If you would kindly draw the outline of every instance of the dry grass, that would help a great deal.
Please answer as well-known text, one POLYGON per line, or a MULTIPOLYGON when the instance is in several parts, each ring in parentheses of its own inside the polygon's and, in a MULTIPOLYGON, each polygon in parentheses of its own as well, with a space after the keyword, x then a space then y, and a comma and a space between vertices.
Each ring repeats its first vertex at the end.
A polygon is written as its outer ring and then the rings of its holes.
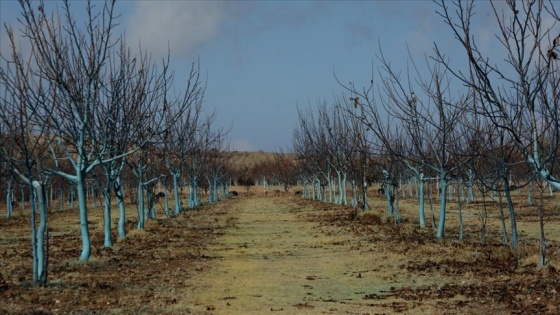
POLYGON ((230 152, 229 151, 230 157, 228 160, 228 165, 235 169, 242 169, 246 167, 250 169, 256 165, 265 161, 273 159, 275 153, 272 153, 260 151, 250 152, 252 151, 234 151, 230 152))
MULTIPOLYGON (((501 243, 501 226, 496 205, 490 205, 486 245, 480 242, 479 203, 471 204, 464 211, 465 233, 463 241, 458 240, 458 215, 455 202, 449 204, 446 237, 438 240, 433 229, 418 227, 416 198, 402 198, 399 203, 402 222, 396 226, 386 212, 386 199, 373 193, 370 197, 371 210, 357 217, 354 209, 302 199, 293 193, 297 187, 285 194, 277 187, 270 187, 265 195, 262 187, 252 187, 248 193, 241 187, 232 187, 240 193, 238 197, 165 219, 158 207, 160 219, 147 221, 145 231, 136 231, 135 207, 130 204, 127 223, 128 237, 108 249, 101 246, 103 237, 101 209, 90 209, 90 224, 93 245, 92 260, 84 264, 77 261, 81 246, 77 210, 52 211, 48 220, 51 233, 50 284, 45 287, 30 286, 31 265, 29 217, 17 214, 10 220, 0 219, 0 314, 87 314, 91 313, 138 314, 259 314, 271 312, 286 314, 361 314, 392 313, 423 314, 558 314, 560 302, 560 276, 556 270, 560 263, 560 235, 557 197, 546 199, 548 267, 538 267, 538 226, 536 207, 526 205, 527 195, 515 195, 521 248, 514 254, 501 243)), ((436 218, 437 223, 437 205, 433 204, 436 218)))

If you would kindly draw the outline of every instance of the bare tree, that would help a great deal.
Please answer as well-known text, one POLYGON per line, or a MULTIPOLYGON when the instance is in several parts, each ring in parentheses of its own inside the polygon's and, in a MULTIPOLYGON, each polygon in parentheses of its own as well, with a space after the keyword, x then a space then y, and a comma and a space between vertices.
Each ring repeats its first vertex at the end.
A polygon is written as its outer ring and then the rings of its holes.
MULTIPOLYGON (((2 106, 0 113, 0 159, 3 165, 2 169, 19 180, 30 189, 31 240, 33 257, 33 284, 46 284, 48 271, 48 249, 47 208, 45 194, 45 182, 48 177, 45 171, 46 163, 45 154, 52 138, 47 132, 47 124, 37 124, 38 116, 45 120, 52 118, 48 111, 43 111, 43 106, 53 106, 58 100, 51 83, 44 79, 33 76, 30 63, 16 47, 13 29, 6 27, 12 48, 11 56, 1 56, 2 61, 6 61, 6 67, 0 67, 0 88, 5 92, 0 99, 2 106), (36 213, 39 208, 39 228, 36 224, 36 213)), ((9 196, 7 201, 11 203, 9 196)))
MULTIPOLYGON (((156 92, 165 86, 166 81, 154 71, 153 65, 146 53, 135 57, 122 38, 119 44, 119 50, 109 56, 108 63, 108 78, 107 83, 102 90, 104 100, 98 104, 99 111, 94 117, 94 129, 103 146, 100 151, 99 159, 104 163, 100 163, 105 178, 103 191, 104 203, 104 246, 108 247, 112 246, 111 231, 111 199, 113 191, 117 197, 119 212, 118 236, 122 238, 126 236, 124 226, 125 220, 124 193, 122 186, 121 174, 124 169, 126 156, 141 148, 164 128, 162 123, 155 123, 150 119, 157 119, 162 117, 158 112, 157 104, 162 98, 162 92, 156 92), (148 93, 150 88, 154 88, 153 93, 148 93)), ((166 71, 162 71, 164 76, 166 71)))
MULTIPOLYGON (((426 59, 427 73, 425 78, 421 71, 412 60, 416 84, 416 86, 408 74, 408 79, 402 79, 400 75, 393 70, 389 62, 381 55, 381 60, 386 76, 382 78, 384 95, 380 100, 389 113, 401 122, 401 126, 408 134, 408 138, 411 142, 413 151, 404 159, 422 167, 430 169, 436 173, 441 186, 439 221, 437 235, 440 238, 444 236, 444 231, 446 214, 447 190, 450 180, 457 171, 456 167, 460 163, 459 158, 452 149, 461 138, 458 130, 460 119, 465 112, 468 98, 460 93, 452 91, 451 80, 444 68, 426 59)), ((414 170, 419 173, 415 167, 409 167, 414 170)))
POLYGON ((372 174, 371 166, 374 161, 374 155, 370 148, 370 144, 368 138, 371 133, 369 129, 358 117, 358 112, 359 98, 347 97, 344 94, 337 102, 337 106, 341 106, 341 115, 345 115, 346 135, 350 141, 350 145, 347 151, 347 160, 349 164, 349 169, 352 179, 351 179, 353 195, 353 207, 359 206, 364 211, 369 209, 367 194, 369 178, 372 174), (360 185, 360 196, 358 201, 357 190, 360 185))
POLYGON ((329 190, 329 202, 333 202, 333 192, 331 176, 332 176, 333 162, 328 149, 328 140, 329 117, 326 113, 326 104, 319 103, 318 108, 321 109, 316 112, 310 109, 304 112, 302 109, 298 109, 299 124, 294 132, 293 143, 294 151, 299 155, 299 159, 304 161, 304 168, 307 169, 311 178, 313 199, 318 200, 326 201, 327 199, 325 188, 328 184, 329 190))
POLYGON ((202 106, 206 87, 200 80, 199 66, 192 65, 186 85, 185 91, 173 100, 175 105, 169 110, 177 110, 178 112, 166 116, 168 127, 162 135, 162 139, 165 150, 165 164, 169 170, 173 180, 175 207, 175 213, 178 214, 181 209, 181 202, 179 194, 180 181, 187 162, 197 149, 197 145, 196 141, 201 131, 204 120, 202 116, 202 106))
MULTIPOLYGON (((48 83, 49 93, 50 102, 42 100, 41 95, 32 91, 37 88, 25 85, 27 102, 39 104, 38 112, 42 115, 34 115, 34 124, 47 128, 47 134, 54 139, 50 149, 54 165, 46 168, 47 173, 59 175, 76 186, 80 211, 80 227, 82 238, 82 252, 79 260, 88 260, 91 252, 89 233, 85 183, 86 175, 98 166, 110 164, 105 169, 110 179, 120 186, 118 172, 123 169, 122 159, 136 152, 155 139, 168 128, 166 116, 171 112, 175 115, 182 115, 182 109, 168 110, 174 97, 169 92, 173 84, 173 77, 168 70, 169 59, 164 59, 160 69, 145 51, 134 57, 120 37, 115 36, 116 18, 113 1, 104 2, 99 9, 90 0, 84 5, 88 16, 85 22, 78 21, 72 14, 70 1, 63 1, 62 14, 49 14, 43 2, 34 10, 35 5, 23 0, 19 2, 22 8, 21 31, 30 44, 31 50, 28 62, 13 63, 17 72, 27 74, 25 80, 48 83)), ((189 86, 198 84, 198 76, 194 75, 187 81, 187 95, 190 91, 189 86)), ((10 80, 6 84, 19 84, 18 80, 10 80)), ((199 72, 194 67, 190 74, 199 72)), ((15 55, 6 59, 17 60, 15 55)), ((15 40, 13 52, 17 52, 15 40)), ((45 88, 48 84, 44 84, 39 88, 45 88)))
MULTIPOLYGON (((556 189, 560 189, 560 181, 553 172, 560 141, 560 41, 559 16, 553 1, 536 0, 532 1, 519 1, 508 0, 505 9, 501 9, 491 2, 497 28, 496 33, 497 49, 504 54, 499 60, 494 60, 478 46, 475 35, 471 33, 475 8, 475 1, 455 2, 451 11, 448 2, 438 1, 439 13, 454 34, 455 38, 464 49, 472 74, 467 75, 461 71, 455 69, 436 45, 436 58, 466 85, 475 90, 480 97, 480 104, 472 110, 481 112, 489 122, 497 127, 499 131, 508 135, 522 155, 525 161, 540 178, 556 189)), ((541 238, 541 252, 544 256, 546 245, 544 238, 541 238)), ((544 211, 541 206, 538 211, 544 211)))
MULTIPOLYGON (((455 97, 452 92, 451 79, 444 68, 426 58, 426 75, 419 68, 411 58, 410 68, 404 76, 392 67, 390 63, 381 52, 379 56, 381 83, 379 97, 374 96, 374 80, 368 86, 360 90, 351 83, 347 85, 339 83, 357 98, 356 107, 360 109, 359 113, 350 113, 363 122, 372 133, 372 137, 380 147, 379 151, 387 154, 386 163, 404 163, 418 179, 422 192, 425 168, 436 173, 442 189, 437 237, 443 238, 446 218, 447 189, 457 161, 451 149, 453 143, 459 141, 458 127, 459 119, 465 111, 468 98, 460 94, 455 97), (388 158, 398 156, 398 159, 388 158)), ((398 164, 390 167, 386 164, 384 170, 384 177, 389 185, 395 182, 399 175, 390 173, 390 169, 399 170, 398 164)), ((420 226, 424 226, 424 213, 423 200, 421 200, 419 207, 420 226)), ((387 191, 392 194, 392 188, 387 191)))

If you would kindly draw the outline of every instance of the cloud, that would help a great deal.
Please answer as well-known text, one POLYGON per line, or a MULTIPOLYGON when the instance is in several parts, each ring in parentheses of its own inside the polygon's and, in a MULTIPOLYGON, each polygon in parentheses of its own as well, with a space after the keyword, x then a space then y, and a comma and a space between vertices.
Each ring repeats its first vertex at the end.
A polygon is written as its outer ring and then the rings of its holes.
POLYGON ((206 1, 138 1, 134 10, 128 17, 126 25, 127 33, 127 41, 132 45, 139 40, 143 48, 157 55, 165 55, 168 50, 168 44, 173 55, 183 55, 193 53, 202 45, 216 38, 222 23, 231 8, 228 2, 206 1))

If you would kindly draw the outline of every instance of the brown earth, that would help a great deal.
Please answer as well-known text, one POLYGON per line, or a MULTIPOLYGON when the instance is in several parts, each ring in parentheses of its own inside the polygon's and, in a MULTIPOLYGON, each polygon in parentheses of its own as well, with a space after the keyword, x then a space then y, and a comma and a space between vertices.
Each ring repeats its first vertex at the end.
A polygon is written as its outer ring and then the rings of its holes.
MULTIPOLYGON (((169 218, 148 221, 145 232, 135 231, 109 249, 97 245, 102 244, 101 224, 92 224, 93 255, 90 263, 78 263, 80 244, 76 212, 71 211, 53 212, 49 218, 51 234, 50 284, 44 287, 30 286, 31 263, 29 240, 29 219, 24 215, 0 221, 0 314, 240 314, 482 314, 558 314, 560 302, 560 277, 554 266, 560 260, 557 223, 549 224, 552 235, 548 243, 549 267, 537 267, 537 244, 534 237, 534 219, 521 222, 523 239, 519 253, 515 256, 501 245, 495 219, 489 227, 489 244, 479 244, 475 215, 466 210, 466 240, 460 242, 451 234, 444 240, 435 239, 432 229, 415 227, 413 211, 409 214, 403 209, 405 223, 395 226, 381 211, 384 201, 380 198, 371 200, 376 210, 358 218, 352 209, 300 199, 278 193, 275 197, 257 195, 232 199, 169 218)), ((91 211, 91 222, 101 222, 99 209, 91 211)), ((129 229, 134 230, 135 221, 129 218, 129 229)), ((449 229, 454 230, 451 215, 449 229)))

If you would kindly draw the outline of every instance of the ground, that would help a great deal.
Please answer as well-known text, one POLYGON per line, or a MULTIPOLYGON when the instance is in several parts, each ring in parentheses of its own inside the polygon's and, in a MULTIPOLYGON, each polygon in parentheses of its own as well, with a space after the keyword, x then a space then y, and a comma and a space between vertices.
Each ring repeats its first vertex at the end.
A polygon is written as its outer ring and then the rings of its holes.
POLYGON ((560 277, 555 267, 560 259, 558 237, 558 222, 555 216, 547 216, 548 266, 538 267, 537 232, 534 217, 519 210, 522 243, 518 254, 512 253, 501 244, 498 221, 494 218, 489 221, 487 244, 480 244, 475 205, 465 211, 467 226, 465 240, 459 242, 452 209, 449 217, 448 234, 444 240, 435 239, 433 229, 416 227, 414 211, 407 212, 406 202, 402 201, 403 224, 395 225, 383 211, 384 199, 372 196, 372 211, 360 216, 351 208, 304 200, 299 196, 275 192, 267 195, 244 193, 234 198, 168 218, 147 221, 145 231, 135 231, 135 220, 130 213, 127 228, 131 231, 126 239, 116 242, 113 248, 102 248, 101 209, 90 209, 93 249, 92 258, 88 263, 79 263, 80 243, 78 216, 75 211, 52 212, 49 218, 51 235, 50 242, 49 285, 42 287, 31 286, 31 261, 29 235, 29 219, 23 214, 0 222, 0 314, 17 314, 291 314, 556 314, 560 312, 560 277))

